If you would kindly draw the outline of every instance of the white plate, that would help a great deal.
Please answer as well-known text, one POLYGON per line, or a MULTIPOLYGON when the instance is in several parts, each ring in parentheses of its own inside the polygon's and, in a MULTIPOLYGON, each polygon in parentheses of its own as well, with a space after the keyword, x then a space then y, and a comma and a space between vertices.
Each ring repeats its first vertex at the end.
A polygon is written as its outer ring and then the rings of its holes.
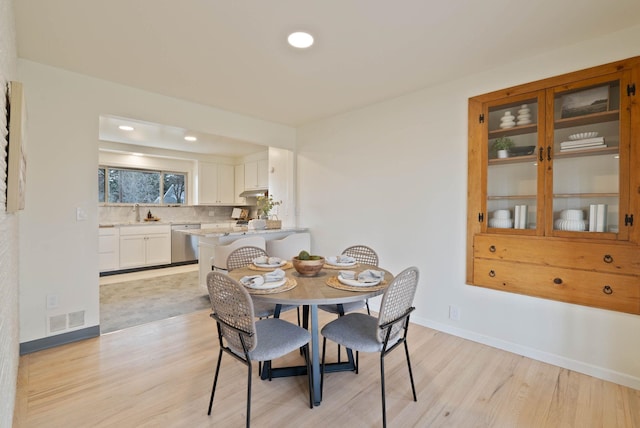
POLYGON ((569 140, 574 140, 572 141, 578 140, 597 137, 599 135, 598 132, 584 132, 582 133, 578 133, 570 135, 568 136, 569 140))
POLYGON ((376 280, 373 282, 361 282, 356 279, 350 280, 352 279, 347 279, 343 278, 340 274, 337 278, 338 278, 339 282, 345 285, 354 286, 374 286, 379 284, 381 280, 380 279, 376 280))
POLYGON ((355 266, 357 263, 357 261, 352 262, 350 263, 346 263, 332 262, 327 259, 325 259, 325 263, 333 266, 340 267, 348 267, 355 266))
POLYGON ((262 289, 260 290, 276 288, 281 286, 285 284, 287 279, 286 278, 282 279, 283 280, 272 282, 266 282, 260 285, 245 285, 246 287, 254 289, 262 289))
POLYGON ((252 262, 254 265, 258 267, 265 268, 275 268, 284 266, 287 262, 286 260, 282 260, 278 263, 276 264, 272 264, 264 263, 266 264, 252 262))

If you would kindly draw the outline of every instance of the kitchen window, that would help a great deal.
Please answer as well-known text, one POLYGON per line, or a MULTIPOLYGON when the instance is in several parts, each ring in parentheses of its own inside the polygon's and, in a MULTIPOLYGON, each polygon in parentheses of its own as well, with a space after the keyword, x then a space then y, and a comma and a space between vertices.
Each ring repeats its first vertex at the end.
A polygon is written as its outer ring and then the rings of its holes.
POLYGON ((138 203, 151 204, 186 204, 186 174, 177 172, 136 169, 105 167, 98 167, 98 186, 99 202, 115 204, 119 203, 132 204, 138 203))

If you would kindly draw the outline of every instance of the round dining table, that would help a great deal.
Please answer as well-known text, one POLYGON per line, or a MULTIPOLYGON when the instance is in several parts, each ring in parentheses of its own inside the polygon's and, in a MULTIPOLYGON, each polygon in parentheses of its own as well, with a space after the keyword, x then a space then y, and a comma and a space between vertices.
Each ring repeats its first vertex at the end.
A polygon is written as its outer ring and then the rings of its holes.
MULTIPOLYGON (((310 277, 301 275, 292 268, 285 269, 285 274, 289 285, 281 288, 287 291, 280 291, 276 289, 267 291, 261 290, 247 289, 254 299, 278 305, 294 305, 308 307, 310 315, 311 351, 312 384, 314 401, 314 405, 319 405, 321 401, 320 355, 318 309, 318 305, 335 305, 361 301, 383 294, 386 288, 393 278, 391 273, 380 267, 358 263, 352 267, 337 267, 325 265, 318 275, 310 277), (380 284, 373 286, 363 286, 351 287, 342 285, 336 280, 340 270, 353 270, 356 274, 368 269, 385 272, 384 279, 380 284), (295 286, 289 287, 295 280, 295 286)), ((306 365, 302 366, 271 369, 270 377, 280 377, 306 374, 306 365)), ((254 266, 250 266, 230 271, 229 275, 237 281, 244 277, 263 273, 254 266)), ((325 372, 348 370, 354 370, 353 359, 350 353, 348 363, 339 363, 325 364, 325 372)), ((292 267, 289 262, 284 267, 292 267)))

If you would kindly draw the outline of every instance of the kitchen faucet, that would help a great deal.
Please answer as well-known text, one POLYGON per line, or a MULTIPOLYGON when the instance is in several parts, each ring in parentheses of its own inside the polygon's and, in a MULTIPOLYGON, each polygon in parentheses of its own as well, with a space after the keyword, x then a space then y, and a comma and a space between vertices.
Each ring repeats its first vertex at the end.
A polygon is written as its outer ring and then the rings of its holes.
POLYGON ((136 215, 135 220, 136 222, 140 222, 141 221, 140 214, 140 207, 138 203, 137 202, 134 206, 133 211, 135 211, 136 215))

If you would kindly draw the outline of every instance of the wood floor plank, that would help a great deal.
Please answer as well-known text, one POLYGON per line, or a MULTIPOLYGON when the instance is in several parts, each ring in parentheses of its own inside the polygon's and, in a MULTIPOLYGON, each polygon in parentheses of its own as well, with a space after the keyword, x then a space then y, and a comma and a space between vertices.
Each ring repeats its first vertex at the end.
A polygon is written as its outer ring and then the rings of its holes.
MULTIPOLYGON (((206 414, 218 349, 215 327, 206 310, 111 333, 98 337, 26 355, 20 358, 14 425, 21 428, 42 427, 244 427, 246 412, 246 367, 224 355, 212 416, 206 414)), ((391 427, 640 427, 640 391, 634 390, 412 324, 409 333, 409 345, 418 398, 417 404, 412 398, 404 351, 399 348, 385 358, 388 422, 391 427)), ((379 357, 374 354, 360 354, 360 374, 349 372, 326 374, 323 401, 319 407, 308 409, 306 377, 284 378, 262 381, 253 373, 252 425, 256 427, 322 426, 367 427, 381 426, 379 357)), ((302 363, 302 357, 296 352, 273 364, 282 365, 302 363)), ((336 359, 336 345, 328 344, 327 360, 336 359)), ((333 315, 320 313, 321 323, 333 320, 333 315)), ((295 322, 295 313, 284 313, 283 318, 295 322)))

